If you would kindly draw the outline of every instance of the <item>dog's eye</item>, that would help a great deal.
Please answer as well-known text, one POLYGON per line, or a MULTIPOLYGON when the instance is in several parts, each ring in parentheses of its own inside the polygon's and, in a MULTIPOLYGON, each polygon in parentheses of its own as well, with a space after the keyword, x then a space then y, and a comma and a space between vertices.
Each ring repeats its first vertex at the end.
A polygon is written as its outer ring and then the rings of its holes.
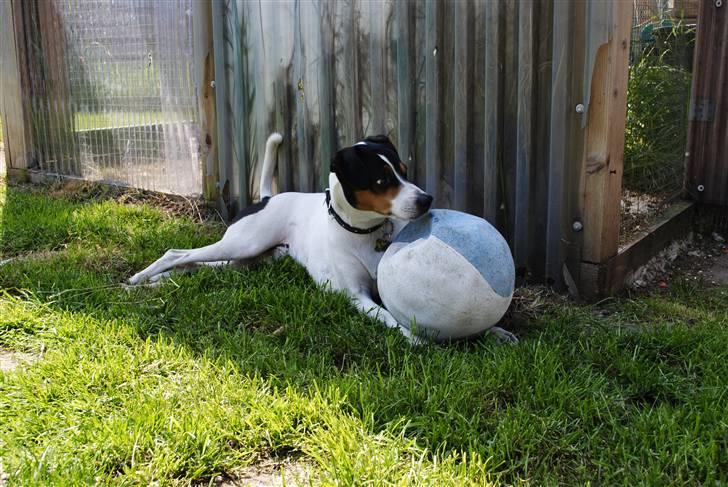
POLYGON ((384 185, 386 181, 383 179, 379 179, 374 183, 378 186, 382 186, 384 185))

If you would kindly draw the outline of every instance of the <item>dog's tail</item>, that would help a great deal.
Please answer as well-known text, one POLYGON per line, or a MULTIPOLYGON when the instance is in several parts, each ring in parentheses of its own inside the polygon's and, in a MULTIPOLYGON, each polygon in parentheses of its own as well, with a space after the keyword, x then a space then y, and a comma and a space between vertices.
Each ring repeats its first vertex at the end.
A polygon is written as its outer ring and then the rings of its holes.
POLYGON ((275 132, 268 137, 266 144, 263 165, 261 173, 260 188, 260 197, 261 199, 272 196, 272 183, 276 162, 276 149, 283 139, 282 134, 275 132))

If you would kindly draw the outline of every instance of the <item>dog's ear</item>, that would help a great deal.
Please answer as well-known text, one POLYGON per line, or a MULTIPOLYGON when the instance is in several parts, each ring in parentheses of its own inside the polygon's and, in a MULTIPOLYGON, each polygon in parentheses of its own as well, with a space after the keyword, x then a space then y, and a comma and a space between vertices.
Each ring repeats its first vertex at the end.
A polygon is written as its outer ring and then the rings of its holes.
POLYGON ((376 135, 367 136, 364 141, 376 144, 384 145, 388 148, 396 152, 396 148, 387 135, 382 134, 376 135))
POLYGON ((356 191, 369 189, 370 178, 366 166, 366 159, 367 155, 361 146, 355 146, 342 149, 337 152, 331 163, 331 172, 335 173, 342 187, 345 197, 349 204, 356 208, 357 204, 356 191))
POLYGON ((343 148, 337 152, 331 163, 331 172, 334 172, 341 183, 345 188, 349 188, 353 190, 360 190, 367 189, 369 185, 369 176, 366 170, 366 156, 359 146, 343 148))
POLYGON ((364 139, 368 146, 376 151, 385 155, 390 161, 395 164, 401 160, 398 151, 387 135, 372 135, 374 136, 369 136, 364 139))

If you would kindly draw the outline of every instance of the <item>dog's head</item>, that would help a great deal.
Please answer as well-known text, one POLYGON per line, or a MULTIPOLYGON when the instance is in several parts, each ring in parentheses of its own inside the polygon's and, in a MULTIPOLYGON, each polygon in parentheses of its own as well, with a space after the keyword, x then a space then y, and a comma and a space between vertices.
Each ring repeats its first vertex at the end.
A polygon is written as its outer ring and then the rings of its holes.
POLYGON ((354 208, 365 211, 371 211, 405 220, 416 219, 428 211, 433 200, 431 196, 406 179, 407 167, 400 159, 396 149, 387 136, 381 135, 368 137, 354 145, 338 151, 331 164, 331 172, 335 173, 343 189, 344 194, 349 204, 354 208))

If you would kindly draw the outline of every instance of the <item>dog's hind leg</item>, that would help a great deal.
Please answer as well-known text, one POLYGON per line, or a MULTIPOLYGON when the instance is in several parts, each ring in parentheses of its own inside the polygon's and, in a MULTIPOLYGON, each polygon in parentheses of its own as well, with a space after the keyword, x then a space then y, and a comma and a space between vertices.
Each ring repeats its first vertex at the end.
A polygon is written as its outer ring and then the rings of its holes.
POLYGON ((264 240, 256 240, 252 238, 240 239, 244 241, 223 237, 219 242, 201 248, 188 250, 170 249, 159 259, 146 268, 129 279, 129 284, 137 284, 151 278, 156 275, 177 267, 182 267, 192 264, 207 262, 239 260, 249 259, 258 256, 270 248, 275 246, 278 242, 268 242, 264 240))
POLYGON ((282 239, 282 233, 280 227, 272 224, 270 219, 265 217, 260 213, 256 213, 245 218, 230 227, 219 242, 203 247, 189 250, 175 249, 168 250, 163 256, 143 270, 133 276, 128 280, 129 284, 135 285, 147 280, 158 274, 180 267, 207 262, 248 260, 257 257, 280 244, 282 239))

